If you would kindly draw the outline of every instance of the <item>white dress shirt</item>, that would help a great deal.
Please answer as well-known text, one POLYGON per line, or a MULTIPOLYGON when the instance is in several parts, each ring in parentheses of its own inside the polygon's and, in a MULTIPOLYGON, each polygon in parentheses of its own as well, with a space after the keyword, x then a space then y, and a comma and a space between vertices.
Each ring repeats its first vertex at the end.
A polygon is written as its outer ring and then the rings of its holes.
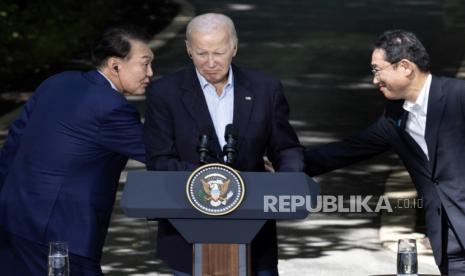
POLYGON ((432 78, 431 74, 429 74, 421 91, 415 102, 411 102, 406 100, 403 105, 404 109, 409 112, 405 130, 413 138, 423 151, 429 161, 428 149, 425 138, 425 133, 427 116, 428 102, 430 89, 432 78))
POLYGON ((226 141, 224 137, 226 124, 232 124, 233 120, 234 98, 234 86, 232 69, 230 66, 227 82, 219 96, 218 95, 214 86, 210 83, 196 70, 197 76, 204 94, 212 121, 213 123, 218 140, 222 149, 226 143, 226 141))

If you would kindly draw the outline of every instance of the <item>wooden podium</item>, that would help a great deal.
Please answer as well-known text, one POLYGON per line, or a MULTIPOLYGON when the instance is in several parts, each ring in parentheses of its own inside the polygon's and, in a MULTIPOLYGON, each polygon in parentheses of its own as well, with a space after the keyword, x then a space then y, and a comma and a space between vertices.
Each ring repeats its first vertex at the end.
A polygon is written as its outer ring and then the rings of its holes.
POLYGON ((284 198, 290 202, 289 196, 294 197, 303 197, 310 201, 313 208, 316 203, 316 198, 319 193, 319 185, 303 173, 284 172, 280 173, 256 172, 239 172, 245 186, 245 195, 241 204, 237 209, 225 215, 219 216, 210 216, 195 209, 190 203, 186 195, 186 184, 192 172, 168 171, 130 171, 128 175, 128 179, 123 191, 121 206, 125 214, 130 217, 154 219, 168 219, 173 226, 177 229, 187 242, 193 244, 193 275, 197 276, 206 275, 238 275, 242 276, 251 275, 249 245, 258 232, 267 220, 294 220, 307 218, 309 212, 305 205, 294 206, 295 210, 280 212, 264 211, 265 197, 284 198))

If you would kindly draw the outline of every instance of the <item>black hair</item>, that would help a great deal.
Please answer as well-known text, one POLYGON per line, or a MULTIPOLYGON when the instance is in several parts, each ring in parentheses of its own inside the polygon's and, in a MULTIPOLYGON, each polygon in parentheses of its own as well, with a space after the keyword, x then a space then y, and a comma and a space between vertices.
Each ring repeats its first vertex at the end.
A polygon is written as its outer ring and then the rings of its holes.
POLYGON ((130 40, 140 41, 148 44, 148 38, 146 34, 139 29, 133 26, 121 26, 119 27, 113 27, 105 30, 101 38, 93 49, 92 54, 92 62, 94 66, 98 68, 104 65, 104 64, 108 58, 113 57, 126 58, 130 52, 131 48, 130 40))
POLYGON ((382 33, 378 38, 374 44, 374 49, 384 49, 386 61, 393 63, 398 62, 403 59, 406 59, 416 64, 421 71, 426 72, 430 71, 430 59, 427 51, 419 39, 411 32, 403 30, 389 30, 382 33))

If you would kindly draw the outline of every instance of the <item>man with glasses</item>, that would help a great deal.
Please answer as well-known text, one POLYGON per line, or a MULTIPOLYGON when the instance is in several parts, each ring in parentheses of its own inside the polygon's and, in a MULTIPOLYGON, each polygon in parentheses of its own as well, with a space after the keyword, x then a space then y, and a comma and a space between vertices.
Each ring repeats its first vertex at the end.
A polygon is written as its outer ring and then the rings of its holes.
POLYGON ((400 30, 389 30, 380 35, 374 45, 371 63, 374 83, 388 100, 384 114, 374 123, 354 136, 342 141, 306 150, 306 172, 311 175, 320 174, 364 160, 391 149, 398 154, 404 163, 418 191, 418 196, 424 200, 427 234, 430 240, 436 262, 443 275, 465 275, 465 117, 465 81, 431 75, 429 56, 423 45, 413 33, 400 30))

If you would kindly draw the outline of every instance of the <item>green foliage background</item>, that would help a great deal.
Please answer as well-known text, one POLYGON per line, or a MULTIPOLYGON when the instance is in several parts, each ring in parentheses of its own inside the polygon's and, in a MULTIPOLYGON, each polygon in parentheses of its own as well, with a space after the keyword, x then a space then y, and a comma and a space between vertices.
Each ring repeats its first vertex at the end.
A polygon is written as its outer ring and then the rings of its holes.
POLYGON ((51 0, 21 1, 1 0, 0 5, 0 92, 11 91, 31 91, 42 81, 51 74, 70 69, 84 69, 89 68, 88 58, 92 44, 105 27, 117 24, 132 24, 143 28, 150 34, 154 34, 167 24, 177 12, 177 5, 168 0, 155 1, 145 0, 126 1, 120 0, 82 0, 78 1, 68 0, 55 1, 51 0))

